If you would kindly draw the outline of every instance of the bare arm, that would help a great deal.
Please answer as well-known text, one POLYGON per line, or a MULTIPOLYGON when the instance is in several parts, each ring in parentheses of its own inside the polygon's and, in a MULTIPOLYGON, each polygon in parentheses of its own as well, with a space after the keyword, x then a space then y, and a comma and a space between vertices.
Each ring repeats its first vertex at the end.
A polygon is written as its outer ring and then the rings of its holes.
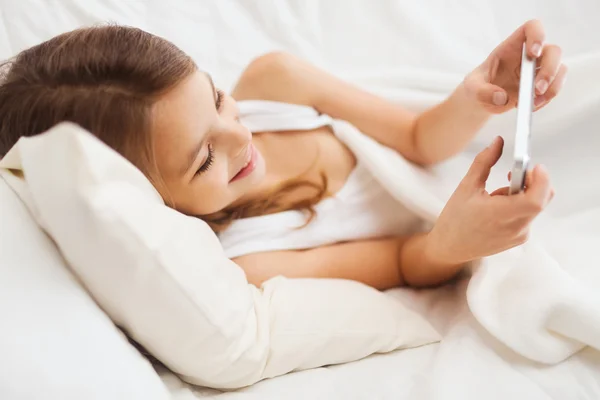
MULTIPOLYGON (((513 73, 520 63, 522 42, 526 41, 530 55, 540 58, 541 67, 536 76, 536 84, 545 83, 543 90, 536 86, 536 109, 546 105, 559 92, 567 69, 560 62, 560 48, 544 44, 544 33, 539 21, 529 21, 495 49, 484 63, 468 76, 446 101, 419 115, 412 114, 401 107, 365 92, 289 55, 274 53, 258 58, 246 69, 232 95, 237 99, 262 99, 309 105, 323 112, 352 123, 365 133, 393 148, 412 161, 423 164, 435 163, 455 154, 463 147, 492 113, 502 113, 514 108, 518 92, 518 77, 513 73)), ((276 275, 295 277, 326 277, 358 280, 380 289, 406 284, 417 286, 434 285, 445 281, 456 274, 466 262, 503 251, 526 242, 530 223, 550 202, 554 193, 546 170, 538 166, 530 174, 526 191, 518 196, 504 196, 506 187, 489 194, 484 188, 491 169, 501 156, 504 141, 497 139, 477 156, 469 171, 447 204, 432 231, 425 235, 338 244, 300 252, 294 251, 261 253, 240 257, 235 260, 244 268, 251 282, 258 285, 276 275)))
POLYGON ((462 265, 445 263, 438 260, 429 244, 427 234, 395 238, 368 240, 336 244, 303 251, 282 251, 258 253, 239 257, 232 260, 244 269, 250 283, 259 286, 265 281, 276 276, 281 275, 291 278, 331 278, 355 280, 381 290, 404 285, 417 286, 430 286, 440 284, 450 279, 460 271, 462 265))
POLYGON ((463 84, 459 85, 453 93, 444 102, 418 115, 411 112, 399 105, 363 90, 340 79, 308 63, 285 53, 269 53, 253 61, 242 75, 238 84, 232 93, 235 99, 261 99, 287 102, 312 106, 319 111, 334 117, 350 122, 363 132, 383 144, 396 150, 409 160, 422 165, 430 165, 441 161, 461 151, 485 122, 491 114, 469 98, 463 84))
POLYGON ((292 277, 324 277, 356 280, 380 289, 406 284, 413 286, 428 286, 442 283, 450 279, 468 262, 506 250, 526 242, 531 221, 547 206, 554 194, 548 175, 543 167, 537 166, 528 174, 528 185, 522 194, 511 196, 502 195, 508 188, 502 188, 490 194, 484 189, 491 169, 502 155, 503 140, 496 138, 492 144, 478 154, 467 173, 453 194, 430 232, 423 234, 394 238, 343 243, 304 251, 290 251, 258 253, 234 259, 246 271, 249 281, 257 285, 277 275, 292 277))
MULTIPOLYGON (((256 99, 271 100, 312 106, 318 110, 331 116, 349 121, 362 131, 384 144, 395 149, 413 162, 427 164, 433 162, 423 156, 414 137, 418 129, 436 131, 426 124, 422 126, 419 118, 402 107, 355 87, 289 55, 280 53, 271 53, 257 59, 246 69, 232 93, 235 100, 256 99)), ((356 280, 379 289, 385 289, 402 285, 427 286, 440 284, 454 277, 464 264, 452 264, 435 259, 434 250, 428 247, 427 235, 406 236, 406 237, 350 242, 301 251, 284 251, 257 253, 233 259, 246 271, 248 281, 258 286, 274 276, 281 275, 292 278, 332 278, 356 280)), ((430 119, 440 118, 433 113, 430 119)))

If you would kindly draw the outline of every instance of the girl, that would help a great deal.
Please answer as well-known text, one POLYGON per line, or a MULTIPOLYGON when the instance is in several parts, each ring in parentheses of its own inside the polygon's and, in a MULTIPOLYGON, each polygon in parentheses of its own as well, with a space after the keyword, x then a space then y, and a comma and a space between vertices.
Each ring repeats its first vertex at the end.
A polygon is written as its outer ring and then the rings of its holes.
POLYGON ((209 75, 198 70, 194 62, 170 42, 135 28, 111 26, 89 28, 68 32, 24 51, 2 66, 0 85, 0 157, 22 136, 36 135, 67 119, 80 125, 127 158, 147 176, 170 207, 207 221, 219 235, 227 254, 245 270, 249 282, 258 285, 275 275, 353 279, 380 289, 403 285, 424 286, 440 284, 454 277, 467 262, 509 249, 526 241, 529 224, 551 200, 553 193, 546 170, 538 165, 529 175, 526 191, 509 197, 505 187, 488 194, 484 188, 489 172, 501 155, 503 142, 500 137, 478 155, 431 230, 421 232, 420 221, 394 200, 356 159, 350 150, 336 137, 331 118, 344 120, 414 163, 427 167, 460 152, 492 114, 514 109, 518 91, 518 72, 523 41, 530 56, 538 58, 535 107, 542 108, 559 92, 566 73, 558 46, 544 44, 544 30, 538 21, 528 21, 503 42, 469 75, 444 102, 418 115, 342 81, 291 55, 275 52, 255 59, 245 70, 230 96, 215 87, 209 75))

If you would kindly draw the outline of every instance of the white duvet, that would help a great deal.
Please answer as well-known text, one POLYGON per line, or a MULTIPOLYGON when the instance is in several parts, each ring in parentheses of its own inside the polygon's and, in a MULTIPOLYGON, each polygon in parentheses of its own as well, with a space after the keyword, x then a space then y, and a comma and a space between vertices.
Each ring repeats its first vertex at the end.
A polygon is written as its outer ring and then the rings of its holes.
MULTIPOLYGON (((527 18, 538 17, 545 23, 550 41, 561 43, 570 70, 562 95, 533 118, 533 160, 547 165, 558 193, 551 206, 536 224, 530 244, 483 261, 470 280, 436 291, 393 290, 388 293, 422 311, 444 335, 443 343, 369 358, 358 362, 300 372, 269 380, 236 392, 224 393, 186 386, 167 371, 160 372, 175 398, 260 399, 531 399, 600 399, 600 338, 600 267, 596 250, 600 245, 600 27, 600 4, 597 0, 523 1, 464 0, 460 2, 384 0, 369 2, 357 0, 331 1, 290 0, 271 2, 221 0, 189 1, 67 1, 61 2, 0 0, 0 59, 74 26, 108 20, 139 26, 170 39, 190 53, 220 86, 230 87, 246 62, 261 53, 276 49, 290 50, 368 89, 418 110, 443 99, 469 70, 483 60, 492 48, 527 18)), ((509 167, 514 117, 514 113, 493 119, 463 154, 436 168, 434 175, 420 177, 426 185, 413 185, 409 177, 416 171, 396 160, 382 166, 381 150, 367 138, 350 131, 345 141, 358 149, 359 156, 368 159, 393 193, 424 215, 434 216, 463 174, 474 155, 498 133, 505 137, 508 151, 490 176, 490 187, 504 186, 509 167)))
MULTIPOLYGON (((538 219, 529 241, 524 245, 482 260, 475 270, 468 288, 468 304, 476 318, 492 335, 523 356, 542 363, 556 363, 564 360, 587 345, 600 349, 600 262, 596 250, 600 243, 600 202, 593 202, 594 194, 591 199, 561 188, 574 178, 563 172, 589 171, 588 186, 595 191, 600 190, 600 137, 594 134, 580 135, 570 129, 550 129, 550 125, 534 146, 536 159, 554 155, 558 149, 580 147, 576 158, 566 154, 551 161, 553 170, 563 170, 555 180, 558 190, 564 197, 577 196, 577 211, 559 216, 543 212, 538 219), (549 140, 551 134, 559 148, 544 149, 541 145, 549 140)), ((436 168, 435 172, 428 174, 401 159, 392 151, 384 147, 347 124, 343 124, 339 135, 357 156, 396 197, 415 211, 433 222, 441 210, 448 194, 441 190, 446 182, 459 179, 468 168, 471 160, 466 157, 458 157, 453 163, 436 168)), ((553 107, 551 117, 566 121, 570 118, 573 126, 587 119, 592 124, 600 109, 600 84, 594 83, 594 71, 600 71, 600 52, 597 57, 576 61, 571 64, 572 83, 570 88, 553 107), (564 104, 576 104, 578 109, 588 111, 569 116, 569 107, 560 107, 564 104), (577 94, 585 91, 594 93, 582 101, 577 94)), ((544 126, 547 114, 540 113, 535 123, 544 126)))

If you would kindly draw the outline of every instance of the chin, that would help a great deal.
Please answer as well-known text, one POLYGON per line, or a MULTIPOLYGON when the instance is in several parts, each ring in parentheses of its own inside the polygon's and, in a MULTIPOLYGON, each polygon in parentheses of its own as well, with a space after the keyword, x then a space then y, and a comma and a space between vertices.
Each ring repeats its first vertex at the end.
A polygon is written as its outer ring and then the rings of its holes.
POLYGON ((253 184, 257 185, 263 181, 266 175, 266 165, 263 157, 259 156, 257 160, 256 167, 254 171, 249 178, 253 183, 253 184))
POLYGON ((263 158, 260 156, 256 163, 254 170, 251 174, 239 181, 237 191, 236 200, 228 206, 234 206, 250 199, 260 193, 260 185, 266 177, 266 166, 263 158))

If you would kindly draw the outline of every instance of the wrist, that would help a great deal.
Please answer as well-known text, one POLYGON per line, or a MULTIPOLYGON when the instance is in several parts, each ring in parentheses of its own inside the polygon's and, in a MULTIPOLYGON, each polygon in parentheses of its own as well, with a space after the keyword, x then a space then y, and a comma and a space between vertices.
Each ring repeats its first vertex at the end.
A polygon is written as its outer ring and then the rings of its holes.
POLYGON ((470 260, 462 256, 448 244, 444 243, 446 241, 438 239, 438 233, 434 229, 426 234, 424 238, 423 252, 423 256, 428 264, 435 265, 442 267, 447 267, 464 265, 470 261, 470 260))
POLYGON ((427 234, 420 234, 414 236, 404 244, 400 258, 401 274, 404 281, 407 285, 417 287, 422 287, 438 285, 448 281, 457 275, 462 269, 465 264, 452 262, 439 252, 436 242, 427 234))

